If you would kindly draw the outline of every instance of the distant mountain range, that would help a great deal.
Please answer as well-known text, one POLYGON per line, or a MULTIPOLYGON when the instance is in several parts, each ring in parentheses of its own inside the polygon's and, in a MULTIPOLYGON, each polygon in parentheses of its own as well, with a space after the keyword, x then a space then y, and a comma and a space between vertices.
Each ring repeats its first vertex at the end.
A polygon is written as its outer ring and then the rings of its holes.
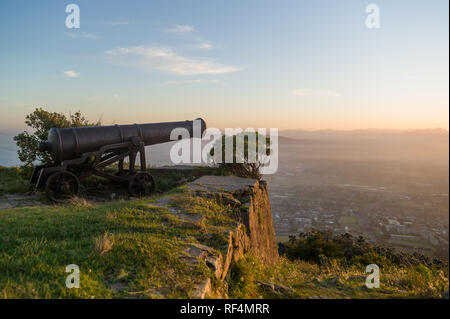
POLYGON ((398 130, 390 129, 375 129, 371 128, 369 129, 347 130, 317 130, 313 131, 305 130, 280 130, 279 135, 286 138, 297 139, 357 139, 391 137, 430 137, 449 138, 449 131, 441 128, 427 129, 398 130))

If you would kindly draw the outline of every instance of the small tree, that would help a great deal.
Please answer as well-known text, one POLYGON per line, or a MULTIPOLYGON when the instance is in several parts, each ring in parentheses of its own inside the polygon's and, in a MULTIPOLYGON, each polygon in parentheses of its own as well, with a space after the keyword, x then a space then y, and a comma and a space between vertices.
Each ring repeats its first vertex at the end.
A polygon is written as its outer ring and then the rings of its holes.
POLYGON ((38 150, 38 146, 41 141, 46 141, 50 129, 54 127, 63 128, 101 125, 100 121, 96 122, 90 122, 78 111, 68 117, 64 113, 49 112, 41 108, 36 108, 33 112, 27 115, 25 122, 30 128, 34 129, 33 134, 26 131, 20 133, 13 138, 19 148, 18 153, 19 160, 23 163, 21 170, 23 176, 27 178, 31 175, 34 163, 39 162, 46 164, 50 163, 51 161, 50 155, 46 152, 41 152, 38 150))
POLYGON ((218 164, 220 170, 224 173, 249 178, 261 179, 260 167, 263 165, 264 161, 260 161, 263 157, 270 155, 270 137, 262 137, 263 145, 259 145, 258 133, 245 132, 234 135, 223 135, 222 138, 217 140, 209 152, 212 161, 218 164), (227 154, 232 154, 232 162, 226 162, 227 154), (221 154, 215 154, 214 149, 221 150, 221 154), (244 146, 239 148, 238 145, 244 146))

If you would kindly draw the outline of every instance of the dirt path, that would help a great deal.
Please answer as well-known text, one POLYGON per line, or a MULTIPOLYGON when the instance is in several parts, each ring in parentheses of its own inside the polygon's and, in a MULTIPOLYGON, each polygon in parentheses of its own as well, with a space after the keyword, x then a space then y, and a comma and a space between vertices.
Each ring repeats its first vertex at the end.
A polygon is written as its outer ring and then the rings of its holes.
POLYGON ((40 201, 39 200, 37 195, 35 194, 6 194, 0 196, 0 210, 4 209, 17 207, 36 206, 44 206, 45 204, 40 201))

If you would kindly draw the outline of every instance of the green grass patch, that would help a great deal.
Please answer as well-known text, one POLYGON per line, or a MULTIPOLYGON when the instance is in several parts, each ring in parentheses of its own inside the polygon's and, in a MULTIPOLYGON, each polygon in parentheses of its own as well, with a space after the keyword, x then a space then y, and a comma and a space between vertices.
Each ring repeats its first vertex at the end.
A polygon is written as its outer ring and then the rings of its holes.
POLYGON ((226 244, 225 233, 231 229, 231 217, 227 207, 206 200, 193 198, 181 188, 172 192, 173 201, 186 206, 186 212, 191 214, 202 213, 207 217, 201 224, 194 223, 187 225, 167 208, 154 205, 155 198, 146 198, 130 201, 121 201, 99 205, 62 205, 8 209, 1 211, 0 218, 0 294, 3 298, 125 298, 130 297, 159 298, 163 295, 170 298, 187 298, 192 288, 200 279, 213 276, 211 270, 203 263, 189 264, 179 258, 188 242, 196 242, 208 245, 219 250, 226 244), (65 284, 66 276, 65 267, 70 264, 77 264, 80 269, 80 288, 68 289, 65 284))
POLYGON ((257 258, 248 255, 233 265, 230 271, 230 278, 228 284, 228 297, 233 298, 339 298, 345 299, 420 298, 441 298, 443 291, 448 290, 448 274, 441 270, 432 270, 422 265, 409 268, 403 267, 392 267, 380 268, 380 288, 374 288, 370 289, 365 286, 366 275, 364 266, 343 267, 337 262, 331 261, 325 268, 313 263, 299 260, 291 261, 282 256, 276 266, 268 266, 264 264, 257 258), (275 284, 288 289, 280 288, 274 290, 263 285, 259 285, 257 281, 275 284))
POLYGON ((0 166, 0 195, 10 193, 24 193, 30 191, 31 189, 29 181, 23 179, 21 176, 19 167, 6 167, 0 166))

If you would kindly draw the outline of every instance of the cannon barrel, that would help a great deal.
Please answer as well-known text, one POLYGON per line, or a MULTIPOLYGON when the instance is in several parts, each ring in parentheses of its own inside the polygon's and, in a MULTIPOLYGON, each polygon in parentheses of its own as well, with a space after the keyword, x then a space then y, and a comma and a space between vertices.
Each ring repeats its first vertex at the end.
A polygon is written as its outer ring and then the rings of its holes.
POLYGON ((110 145, 129 141, 136 137, 140 138, 145 145, 152 145, 162 143, 169 142, 172 130, 179 128, 183 128, 189 131, 190 137, 194 137, 194 123, 198 123, 201 136, 206 128, 206 124, 204 120, 200 119, 189 121, 170 122, 126 125, 98 126, 73 128, 51 128, 49 132, 47 141, 39 144, 39 151, 48 151, 55 162, 60 162, 67 160, 78 158, 84 153, 96 151, 105 145, 110 145))

